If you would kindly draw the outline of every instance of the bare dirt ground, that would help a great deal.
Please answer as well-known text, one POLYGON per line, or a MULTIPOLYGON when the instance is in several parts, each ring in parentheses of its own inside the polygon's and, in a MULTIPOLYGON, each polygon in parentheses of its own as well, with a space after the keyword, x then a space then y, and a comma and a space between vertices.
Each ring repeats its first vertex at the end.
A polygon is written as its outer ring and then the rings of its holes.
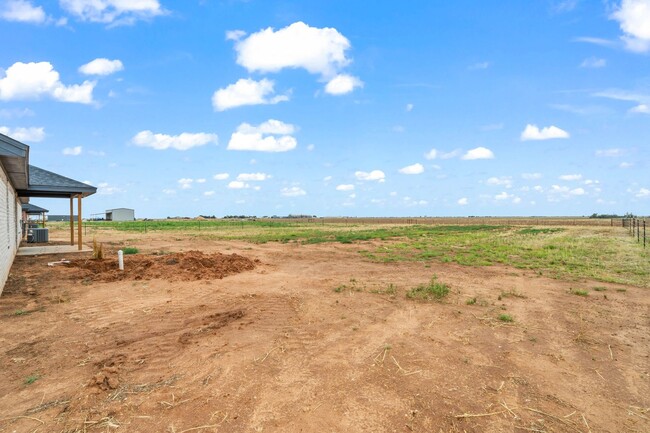
MULTIPOLYGON (((129 245, 140 247, 140 255, 125 257, 127 270, 137 268, 137 261, 162 259, 153 275, 138 271, 116 277, 115 266, 83 267, 87 257, 68 266, 47 267, 61 256, 17 257, 0 301, 0 432, 274 432, 650 432, 650 300, 647 289, 585 281, 559 281, 502 266, 476 268, 434 263, 373 263, 357 253, 369 244, 345 245, 252 244, 237 242, 211 242, 157 233, 153 235, 130 235, 129 245), (441 303, 407 300, 405 291, 430 280, 434 273, 453 290, 441 303), (513 316, 512 324, 496 320, 501 313, 513 316), (223 266, 228 272, 207 273, 212 266, 223 266), (589 296, 578 296, 570 291, 589 290, 589 296), (183 268, 183 259, 201 257, 183 268), (161 255, 161 250, 179 255, 161 255)), ((102 234, 118 244, 126 239, 124 234, 102 234)))

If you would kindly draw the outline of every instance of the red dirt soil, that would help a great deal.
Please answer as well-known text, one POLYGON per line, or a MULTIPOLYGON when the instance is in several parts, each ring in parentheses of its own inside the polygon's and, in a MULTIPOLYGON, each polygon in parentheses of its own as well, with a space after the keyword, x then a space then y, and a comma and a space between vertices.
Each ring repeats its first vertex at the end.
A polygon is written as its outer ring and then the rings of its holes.
POLYGON ((128 240, 145 253, 127 257, 127 268, 140 260, 164 260, 151 266, 173 270, 147 281, 134 271, 115 280, 112 274, 74 267, 46 266, 60 256, 17 257, 0 302, 0 432, 264 432, 650 432, 650 300, 647 289, 586 281, 561 281, 506 267, 469 267, 435 263, 375 263, 357 253, 370 245, 250 244, 161 237, 157 234, 128 240), (210 253, 235 253, 255 264, 223 277, 195 278, 206 273, 203 265, 183 275, 182 262, 166 264, 171 255, 155 256, 146 253, 164 249, 179 252, 185 248, 203 251, 202 257, 218 257, 210 253), (452 290, 442 302, 417 302, 406 298, 405 291, 430 280, 434 274, 452 290), (497 320, 500 313, 513 316, 512 324, 497 320), (576 296, 571 289, 589 290, 589 296, 576 296))
POLYGON ((124 256, 125 267, 123 271, 119 270, 117 258, 95 260, 88 258, 72 260, 63 266, 79 270, 78 272, 70 272, 67 277, 74 279, 107 282, 125 280, 140 280, 163 279, 170 281, 193 281, 207 279, 221 279, 227 276, 255 269, 255 261, 236 254, 226 255, 219 253, 205 254, 199 251, 189 251, 187 252, 166 254, 162 255, 152 254, 145 255, 141 254, 129 255, 124 256))

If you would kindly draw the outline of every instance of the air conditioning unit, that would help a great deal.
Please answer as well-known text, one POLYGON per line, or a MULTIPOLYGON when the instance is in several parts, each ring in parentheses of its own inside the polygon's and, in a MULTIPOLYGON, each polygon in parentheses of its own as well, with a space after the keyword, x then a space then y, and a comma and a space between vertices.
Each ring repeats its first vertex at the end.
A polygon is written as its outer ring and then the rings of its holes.
POLYGON ((28 237, 28 242, 37 243, 47 243, 49 239, 49 229, 47 228, 34 228, 30 230, 32 235, 31 238, 31 242, 29 239, 29 234, 28 237))

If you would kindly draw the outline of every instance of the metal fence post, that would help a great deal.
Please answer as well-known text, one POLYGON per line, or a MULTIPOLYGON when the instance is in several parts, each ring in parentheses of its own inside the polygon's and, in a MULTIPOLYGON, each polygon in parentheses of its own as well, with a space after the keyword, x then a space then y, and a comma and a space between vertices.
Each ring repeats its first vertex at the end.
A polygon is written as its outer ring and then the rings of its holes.
POLYGON ((643 239, 644 250, 646 247, 646 221, 644 218, 643 223, 643 239))

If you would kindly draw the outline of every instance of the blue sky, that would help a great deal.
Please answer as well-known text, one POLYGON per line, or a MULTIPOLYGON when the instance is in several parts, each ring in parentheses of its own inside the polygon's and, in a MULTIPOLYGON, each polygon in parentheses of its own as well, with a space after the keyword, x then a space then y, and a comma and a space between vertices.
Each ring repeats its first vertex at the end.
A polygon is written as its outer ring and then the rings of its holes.
MULTIPOLYGON (((98 193, 84 201, 84 216, 116 207, 135 208, 137 217, 312 214, 323 216, 589 215, 595 212, 650 214, 650 0, 425 1, 391 2, 232 0, 0 0, 0 131, 30 145, 31 164, 98 186, 98 193)), ((67 213, 66 200, 31 200, 55 213, 67 213)))

